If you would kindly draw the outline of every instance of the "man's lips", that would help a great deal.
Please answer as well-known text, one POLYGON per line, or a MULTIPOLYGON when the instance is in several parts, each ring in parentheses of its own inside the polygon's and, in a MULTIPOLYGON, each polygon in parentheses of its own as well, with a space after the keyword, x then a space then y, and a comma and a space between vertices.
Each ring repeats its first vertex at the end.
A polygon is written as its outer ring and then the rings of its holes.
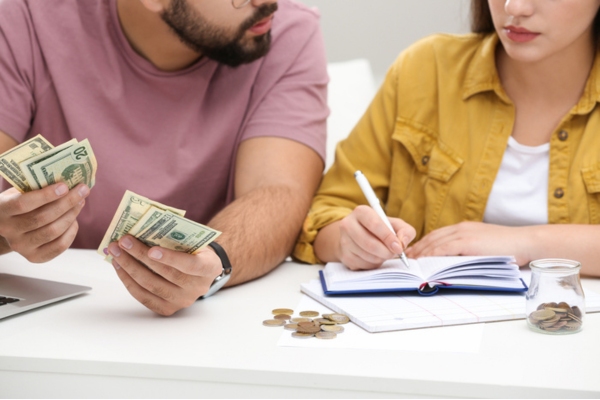
POLYGON ((531 41, 538 37, 540 34, 529 30, 525 28, 512 26, 504 26, 504 31, 509 39, 516 42, 522 43, 531 41))
POLYGON ((259 21, 249 29, 249 31, 257 35, 262 35, 267 33, 271 28, 271 24, 273 16, 273 15, 270 16, 265 18, 259 21))

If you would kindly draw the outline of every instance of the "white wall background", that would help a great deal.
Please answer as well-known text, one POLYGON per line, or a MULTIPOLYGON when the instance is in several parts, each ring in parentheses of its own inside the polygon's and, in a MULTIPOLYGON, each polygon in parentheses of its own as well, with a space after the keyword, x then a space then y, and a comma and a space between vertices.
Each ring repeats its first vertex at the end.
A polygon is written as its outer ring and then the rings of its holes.
POLYGON ((436 32, 461 33, 469 31, 469 0, 297 0, 307 5, 317 7, 321 14, 321 23, 325 39, 329 62, 343 61, 358 58, 367 58, 371 63, 377 82, 381 81, 387 69, 403 49, 420 38, 436 32))

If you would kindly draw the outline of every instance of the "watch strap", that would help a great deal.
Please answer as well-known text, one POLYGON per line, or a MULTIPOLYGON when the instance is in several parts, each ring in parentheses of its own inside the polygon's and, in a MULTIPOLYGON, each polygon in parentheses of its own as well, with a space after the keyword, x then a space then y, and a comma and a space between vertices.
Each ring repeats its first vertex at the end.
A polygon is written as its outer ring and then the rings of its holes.
POLYGON ((215 252, 220 259, 222 264, 223 269, 220 275, 217 276, 212 283, 208 291, 202 296, 198 299, 203 299, 208 297, 220 290, 225 284, 229 280, 232 269, 231 264, 227 255, 224 249, 217 242, 212 242, 208 244, 215 252))
POLYGON ((212 248, 220 259, 222 263, 223 268, 223 272, 227 275, 231 274, 232 267, 229 259, 225 251, 222 246, 215 242, 212 242, 207 245, 212 248))

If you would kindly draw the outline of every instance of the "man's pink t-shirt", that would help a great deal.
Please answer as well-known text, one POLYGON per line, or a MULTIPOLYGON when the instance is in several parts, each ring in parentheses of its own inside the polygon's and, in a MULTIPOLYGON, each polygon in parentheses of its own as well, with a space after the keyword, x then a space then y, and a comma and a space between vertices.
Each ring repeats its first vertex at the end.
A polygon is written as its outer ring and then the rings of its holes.
MULTIPOLYGON (((266 56, 250 64, 232 68, 204 59, 183 71, 163 73, 133 50, 120 28, 115 0, 0 0, 0 130, 20 142, 40 133, 55 146, 74 138, 80 140, 89 139, 98 162, 97 182, 78 219, 79 232, 72 247, 93 248, 98 246, 125 191, 129 190, 172 207, 187 210, 186 217, 204 224, 232 200, 236 151, 241 141, 254 137, 271 136, 290 139, 308 146, 324 158, 326 134, 326 87, 328 80, 324 47, 317 14, 313 10, 288 0, 281 0, 272 25, 272 48, 266 56)), ((3 181, 4 190, 10 185, 3 181)))

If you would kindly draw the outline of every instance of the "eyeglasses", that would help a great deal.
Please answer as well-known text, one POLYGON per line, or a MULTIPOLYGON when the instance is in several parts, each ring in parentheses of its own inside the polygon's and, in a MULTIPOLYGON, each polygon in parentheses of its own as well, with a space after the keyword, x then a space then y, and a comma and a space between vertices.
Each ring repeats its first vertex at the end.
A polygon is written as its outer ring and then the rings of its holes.
POLYGON ((236 9, 240 9, 244 7, 249 4, 251 0, 232 0, 232 6, 236 9))

